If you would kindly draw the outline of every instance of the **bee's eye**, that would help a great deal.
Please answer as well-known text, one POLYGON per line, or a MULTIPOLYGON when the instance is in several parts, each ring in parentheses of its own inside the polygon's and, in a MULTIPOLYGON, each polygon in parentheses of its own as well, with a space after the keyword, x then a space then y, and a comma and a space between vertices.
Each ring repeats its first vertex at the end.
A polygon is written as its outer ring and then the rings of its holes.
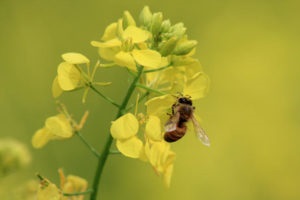
POLYGON ((178 102, 183 104, 186 103, 186 99, 184 98, 180 98, 179 97, 178 102))

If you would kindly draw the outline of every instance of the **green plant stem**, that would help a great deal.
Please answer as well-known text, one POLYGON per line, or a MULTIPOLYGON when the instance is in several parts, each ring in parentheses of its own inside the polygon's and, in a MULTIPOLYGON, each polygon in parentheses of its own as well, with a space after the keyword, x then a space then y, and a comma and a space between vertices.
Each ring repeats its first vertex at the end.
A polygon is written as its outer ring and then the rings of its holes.
MULTIPOLYGON (((105 145, 101 154, 98 160, 98 165, 96 169, 96 174, 95 172, 93 184, 92 186, 93 192, 91 193, 90 200, 96 200, 98 192, 98 188, 101 177, 107 158, 110 153, 110 148, 113 141, 113 139, 110 133, 109 132, 105 145)), ((143 67, 138 67, 138 72, 136 76, 132 82, 122 103, 118 110, 118 112, 115 119, 116 119, 123 115, 126 110, 127 105, 135 89, 136 85, 140 78, 143 72, 143 67)))
POLYGON ((75 131, 75 133, 81 140, 90 150, 97 158, 100 158, 100 155, 94 147, 89 144, 85 138, 79 131, 75 131))
POLYGON ((104 67, 104 68, 116 66, 116 64, 114 63, 108 63, 104 64, 99 64, 99 66, 104 67))
POLYGON ((117 150, 110 150, 109 153, 112 154, 121 154, 121 152, 117 150))
POLYGON ((161 92, 161 91, 150 88, 142 84, 138 84, 137 82, 136 87, 138 87, 142 88, 150 92, 153 92, 161 95, 165 95, 165 93, 161 92))
POLYGON ((63 193, 64 196, 74 196, 85 195, 91 193, 92 193, 92 189, 88 189, 88 190, 82 192, 70 193, 63 193))
POLYGON ((108 102, 117 107, 118 108, 120 108, 120 105, 115 102, 115 101, 108 97, 104 95, 99 91, 92 85, 89 85, 90 88, 100 96, 108 102))
MULTIPOLYGON (((150 93, 149 91, 146 91, 140 98, 138 101, 138 104, 144 100, 150 93)), ((126 110, 126 112, 127 112, 132 109, 135 105, 136 104, 131 104, 133 105, 128 106, 126 110)))
POLYGON ((166 69, 172 65, 168 65, 166 66, 154 69, 149 70, 145 70, 144 73, 148 73, 160 71, 166 69))

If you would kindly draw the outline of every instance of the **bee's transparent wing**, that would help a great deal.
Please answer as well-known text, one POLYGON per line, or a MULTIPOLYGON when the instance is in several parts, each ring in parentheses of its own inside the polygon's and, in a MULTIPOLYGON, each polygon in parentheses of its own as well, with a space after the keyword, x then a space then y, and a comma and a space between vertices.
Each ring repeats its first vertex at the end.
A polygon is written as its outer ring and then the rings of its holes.
POLYGON ((166 132, 170 132, 176 130, 176 127, 180 117, 180 114, 181 113, 177 112, 175 114, 170 117, 170 118, 166 123, 164 127, 166 132))
POLYGON ((197 138, 205 145, 208 146, 210 146, 210 142, 208 137, 205 132, 202 128, 197 120, 193 114, 191 118, 194 128, 197 138))

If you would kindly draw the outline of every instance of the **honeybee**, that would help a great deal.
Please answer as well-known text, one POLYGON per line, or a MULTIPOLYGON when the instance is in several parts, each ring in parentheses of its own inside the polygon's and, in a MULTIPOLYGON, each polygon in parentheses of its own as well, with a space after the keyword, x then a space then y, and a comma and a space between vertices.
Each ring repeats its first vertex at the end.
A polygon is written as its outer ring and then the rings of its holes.
POLYGON ((174 142, 182 138, 185 134, 187 130, 186 122, 191 121, 192 121, 197 138, 205 145, 208 146, 210 145, 209 139, 205 132, 201 127, 199 123, 196 119, 194 115, 194 113, 195 107, 194 107, 190 96, 186 96, 180 95, 181 96, 177 97, 177 101, 172 105, 172 114, 170 114, 170 119, 166 122, 165 127, 165 129, 164 140, 168 142, 174 142))

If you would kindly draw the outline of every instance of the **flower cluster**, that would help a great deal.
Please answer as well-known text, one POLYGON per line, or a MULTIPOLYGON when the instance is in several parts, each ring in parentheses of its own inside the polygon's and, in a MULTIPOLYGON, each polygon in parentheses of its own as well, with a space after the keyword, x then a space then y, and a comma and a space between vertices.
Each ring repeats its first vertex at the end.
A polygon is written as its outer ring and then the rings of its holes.
MULTIPOLYGON (((95 177, 90 199, 95 200, 97 193, 97 186, 107 157, 111 152, 111 145, 114 140, 119 152, 127 157, 137 159, 150 164, 155 171, 163 180, 166 186, 169 188, 176 154, 171 149, 170 144, 164 140, 165 131, 163 127, 168 119, 168 115, 182 115, 178 110, 174 110, 174 105, 178 105, 178 92, 193 102, 205 96, 208 90, 209 80, 207 76, 203 71, 199 61, 193 57, 197 41, 188 39, 185 28, 183 23, 172 24, 169 19, 164 19, 161 12, 153 13, 145 6, 139 16, 139 20, 135 20, 129 12, 125 11, 122 17, 115 22, 108 25, 100 39, 96 41, 92 41, 91 45, 97 48, 100 58, 91 70, 90 65, 90 60, 85 56, 79 53, 67 53, 62 55, 63 62, 59 64, 56 77, 53 82, 52 89, 53 96, 57 98, 64 92, 84 89, 82 102, 85 102, 89 90, 91 90, 118 109, 117 117, 112 122, 110 129, 110 134, 101 153, 91 146, 78 131, 83 126, 86 116, 78 125, 64 108, 58 115, 46 118, 45 126, 36 132, 32 139, 33 146, 39 149, 51 140, 71 138, 75 132, 83 142, 99 160, 97 170, 95 174, 100 177, 95 177), (94 86, 96 85, 107 86, 112 82, 98 82, 93 79, 98 68, 117 66, 125 68, 132 79, 122 103, 118 103, 104 94, 94 86), (145 113, 138 114, 137 110, 141 110, 145 113), (136 99, 135 103, 130 101, 136 99)), ((40 195, 51 196, 55 199, 60 199, 61 194, 56 186, 47 181, 47 187, 42 185, 40 195)), ((209 145, 209 141, 200 126, 196 126, 200 139, 205 145, 209 145)), ((76 183, 62 185, 61 190, 69 192, 74 192, 73 188, 78 188, 76 183)), ((189 105, 189 115, 193 115, 193 123, 196 118, 193 105, 189 105)), ((70 176, 67 181, 74 182, 75 178, 70 176)), ((181 124, 181 129, 186 131, 186 126, 181 124)), ((182 119, 183 124, 189 119, 182 119)), ((85 187, 81 187, 80 191, 84 191, 85 187)), ((176 124, 175 128, 180 126, 176 124)))
POLYGON ((171 26, 170 20, 164 20, 161 12, 152 13, 146 5, 140 14, 139 21, 139 26, 129 12, 125 11, 123 17, 116 22, 109 25, 106 29, 100 41, 92 41, 92 45, 98 48, 100 57, 117 65, 122 67, 126 67, 129 71, 137 72, 139 67, 143 67, 143 74, 136 86, 141 88, 141 90, 148 99, 146 103, 147 109, 145 124, 140 124, 136 116, 130 113, 125 114, 111 123, 111 135, 116 141, 116 145, 119 151, 124 155, 128 157, 141 159, 150 163, 158 174, 162 176, 167 186, 169 186, 173 165, 175 158, 175 153, 170 150, 170 145, 163 140, 163 132, 161 128, 166 119, 166 114, 176 99, 173 95, 179 92, 190 95, 195 101, 206 94, 209 80, 203 71, 198 60, 192 57, 195 51, 196 41, 187 39, 186 30, 182 22, 171 26), (138 133, 143 135, 144 141, 138 137, 138 133), (140 127, 144 125, 144 129, 140 127))
POLYGON ((148 161, 152 166, 158 174, 162 176, 167 187, 170 185, 171 175, 173 167, 173 162, 175 158, 175 153, 170 150, 170 145, 164 141, 162 137, 161 124, 160 120, 157 116, 151 115, 146 120, 144 131, 145 144, 140 140, 137 135, 140 128, 139 122, 137 118, 131 113, 127 113, 121 117, 116 120, 112 122, 111 129, 111 133, 114 139, 116 139, 116 145, 119 151, 125 156, 133 158, 137 158, 144 161, 148 161))
POLYGON ((85 196, 81 195, 74 195, 68 196, 68 194, 74 194, 86 191, 88 184, 86 180, 80 177, 73 175, 68 175, 66 178, 65 176, 62 170, 63 169, 59 169, 60 181, 60 188, 59 188, 53 183, 47 179, 42 177, 39 174, 40 182, 37 193, 37 199, 42 200, 47 200, 51 199, 56 200, 83 200, 85 196))
POLYGON ((187 39, 186 30, 182 22, 171 26, 170 20, 163 20, 162 12, 152 14, 147 5, 142 11, 139 18, 140 26, 137 26, 136 22, 128 11, 124 11, 124 16, 116 22, 109 25, 106 29, 100 41, 93 41, 92 45, 99 48, 99 54, 104 60, 112 61, 119 66, 126 67, 130 70, 136 71, 137 65, 143 66, 145 70, 145 78, 140 80, 141 83, 150 88, 159 90, 159 91, 173 94, 180 92, 187 94, 197 99, 203 97, 207 91, 207 86, 208 80, 207 76, 203 73, 202 68, 198 60, 192 57, 195 51, 196 41, 187 39))

